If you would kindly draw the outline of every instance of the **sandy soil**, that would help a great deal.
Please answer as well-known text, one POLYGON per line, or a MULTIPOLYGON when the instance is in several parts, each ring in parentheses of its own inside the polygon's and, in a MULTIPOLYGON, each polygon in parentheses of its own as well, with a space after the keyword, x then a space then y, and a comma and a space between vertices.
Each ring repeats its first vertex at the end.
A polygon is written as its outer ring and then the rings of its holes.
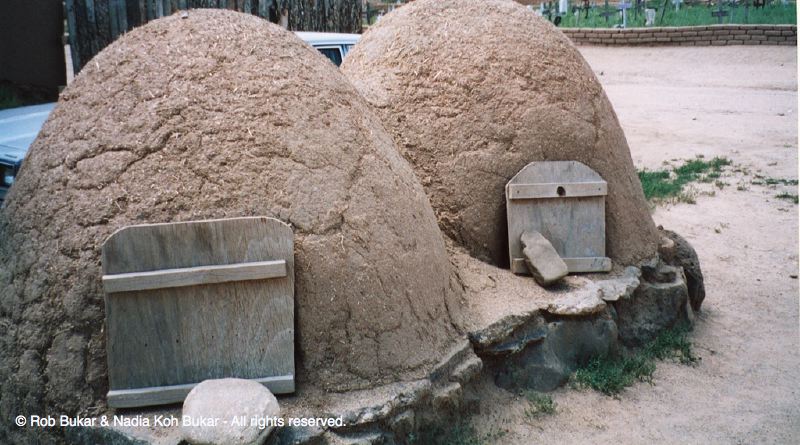
POLYGON ((558 413, 545 418, 529 419, 524 413, 529 403, 485 382, 480 415, 473 422, 480 433, 507 431, 498 443, 521 444, 546 443, 800 443, 800 343, 798 333, 798 205, 774 198, 782 190, 797 194, 797 187, 753 185, 755 175, 796 179, 798 171, 797 84, 797 48, 585 48, 580 49, 603 84, 622 122, 637 167, 658 168, 665 161, 690 158, 697 155, 729 157, 741 172, 728 171, 721 180, 729 184, 720 190, 712 185, 698 185, 697 203, 660 206, 653 212, 656 222, 685 236, 698 250, 706 281, 707 296, 692 337, 702 363, 694 367, 666 362, 659 363, 652 385, 641 382, 614 399, 592 391, 563 388, 553 393, 558 413))

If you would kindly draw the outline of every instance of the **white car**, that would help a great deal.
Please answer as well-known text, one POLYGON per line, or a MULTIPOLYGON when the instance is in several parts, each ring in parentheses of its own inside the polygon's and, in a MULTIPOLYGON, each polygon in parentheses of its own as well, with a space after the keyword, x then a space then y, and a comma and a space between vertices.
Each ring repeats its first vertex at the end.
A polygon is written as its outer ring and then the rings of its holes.
POLYGON ((0 110, 0 203, 4 198, 6 193, 12 184, 30 145, 36 137, 45 121, 54 107, 56 103, 47 103, 39 105, 28 106, 4 110, 0 110))
POLYGON ((357 43, 361 36, 357 34, 329 33, 314 32, 296 32, 296 35, 319 51, 333 62, 337 66, 341 65, 342 61, 351 48, 357 43))

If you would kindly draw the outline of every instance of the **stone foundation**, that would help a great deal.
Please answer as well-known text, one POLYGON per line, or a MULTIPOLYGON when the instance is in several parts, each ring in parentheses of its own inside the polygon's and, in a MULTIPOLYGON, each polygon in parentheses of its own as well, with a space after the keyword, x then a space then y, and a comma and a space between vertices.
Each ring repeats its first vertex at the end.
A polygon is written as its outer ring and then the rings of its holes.
MULTIPOLYGON (((266 440, 269 445, 305 444, 404 444, 411 433, 432 424, 451 422, 454 418, 477 412, 479 399, 474 395, 477 383, 483 378, 491 378, 498 386, 512 390, 527 389, 550 391, 565 383, 574 371, 593 357, 626 347, 640 345, 653 338, 657 333, 678 323, 694 320, 684 270, 656 259, 636 267, 630 267, 610 279, 588 280, 584 286, 566 291, 557 301, 540 310, 506 315, 493 323, 469 333, 468 338, 452 349, 427 378, 384 386, 377 389, 336 394, 299 391, 296 395, 280 400, 285 417, 342 417, 344 426, 329 429, 287 426, 278 429, 266 440), (317 401, 313 404, 303 403, 309 399, 317 401)), ((120 444, 176 444, 180 442, 180 428, 162 429, 144 428, 124 429, 94 428, 77 428, 66 431, 67 440, 77 444, 103 443, 120 444)), ((180 417, 180 408, 144 413, 148 416, 169 415, 180 417)), ((127 416, 137 415, 128 411, 127 416)))

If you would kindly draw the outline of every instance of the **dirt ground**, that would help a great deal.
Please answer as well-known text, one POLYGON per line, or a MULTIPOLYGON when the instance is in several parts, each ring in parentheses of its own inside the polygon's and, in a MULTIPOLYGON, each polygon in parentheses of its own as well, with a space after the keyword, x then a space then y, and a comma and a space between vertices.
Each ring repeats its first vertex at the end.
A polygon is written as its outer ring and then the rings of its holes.
POLYGON ((702 361, 695 367, 660 361, 652 383, 638 383, 614 399, 589 390, 562 388, 552 394, 558 408, 555 415, 531 419, 524 414, 529 402, 485 382, 480 413, 472 422, 481 435, 501 433, 493 442, 514 444, 569 443, 800 443, 800 347, 798 325, 798 205, 774 197, 781 192, 797 193, 797 187, 757 185, 757 176, 798 179, 797 49, 793 47, 757 48, 615 48, 583 47, 581 51, 605 87, 628 138, 636 167, 659 168, 664 161, 696 157, 726 156, 735 164, 720 178, 728 186, 696 185, 697 203, 660 205, 654 211, 654 221, 685 236, 699 252, 708 294, 691 338, 702 361))

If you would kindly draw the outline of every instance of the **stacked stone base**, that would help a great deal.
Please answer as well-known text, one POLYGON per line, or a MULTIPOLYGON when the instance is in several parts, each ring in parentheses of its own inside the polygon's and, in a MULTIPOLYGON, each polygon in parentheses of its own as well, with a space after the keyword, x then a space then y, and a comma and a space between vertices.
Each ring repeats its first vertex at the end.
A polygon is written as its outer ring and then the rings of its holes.
MULTIPOLYGON (((487 376, 499 386, 511 390, 527 389, 549 391, 565 383, 576 369, 594 357, 620 348, 641 346, 663 330, 694 319, 692 306, 699 307, 698 297, 687 286, 686 276, 700 271, 685 270, 686 254, 673 243, 662 247, 662 255, 671 265, 657 258, 639 267, 629 267, 620 275, 607 280, 595 281, 583 288, 567 292, 559 302, 530 313, 506 316, 491 325, 472 332, 443 359, 427 379, 395 384, 380 388, 343 394, 321 413, 307 413, 312 416, 342 417, 344 426, 329 429, 287 426, 276 429, 265 443, 272 445, 406 444, 412 432, 438 425, 451 423, 457 418, 477 411, 480 400, 475 396, 478 383, 487 376)), ((69 443, 153 444, 180 443, 179 427, 172 431, 124 431, 105 428, 76 428, 65 431, 69 443)))

